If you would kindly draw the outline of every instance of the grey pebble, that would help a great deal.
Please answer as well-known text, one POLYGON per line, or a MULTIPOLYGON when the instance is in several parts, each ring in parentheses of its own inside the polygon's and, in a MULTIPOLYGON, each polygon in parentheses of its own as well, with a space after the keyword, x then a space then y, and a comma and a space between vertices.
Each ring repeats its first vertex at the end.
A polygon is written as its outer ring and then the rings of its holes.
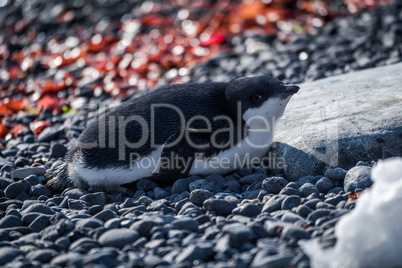
POLYGON ((4 192, 5 196, 11 199, 13 199, 15 198, 23 192, 27 193, 30 189, 31 185, 28 183, 23 181, 19 181, 10 184, 5 188, 4 192))
POLYGON ((191 218, 183 218, 181 219, 177 219, 172 222, 171 225, 173 229, 183 230, 187 230, 191 232, 194 232, 198 230, 199 223, 195 220, 191 218))
POLYGON ((53 196, 52 195, 51 191, 46 187, 40 184, 36 184, 36 185, 31 186, 29 191, 29 195, 32 196, 39 196, 43 195, 49 197, 53 196))
POLYGON ((39 250, 30 251, 26 256, 27 259, 31 261, 37 261, 41 263, 47 263, 53 259, 53 257, 57 256, 58 254, 59 253, 55 250, 51 249, 37 249, 39 250))
POLYGON ((45 174, 46 173, 46 169, 43 167, 27 167, 23 168, 20 168, 11 172, 11 178, 14 179, 23 179, 29 176, 29 175, 33 175, 40 176, 45 174))
POLYGON ((50 264, 63 267, 67 267, 70 264, 75 262, 79 260, 82 260, 83 257, 84 256, 76 252, 68 252, 63 254, 62 254, 55 257, 51 260, 50 264))
POLYGON ((237 203, 232 201, 230 201, 223 199, 218 199, 210 198, 205 201, 204 202, 204 207, 206 210, 213 211, 218 215, 225 216, 227 216, 231 213, 233 209, 237 207, 237 203))
POLYGON ((233 214, 236 215, 240 215, 248 217, 253 217, 257 215, 262 211, 261 207, 255 204, 250 203, 246 203, 237 207, 233 210, 233 214))
POLYGON ((316 209, 316 207, 317 203, 321 201, 321 199, 316 198, 309 200, 308 200, 303 204, 312 209, 316 209))
POLYGON ((33 231, 38 232, 39 232, 46 228, 49 224, 50 220, 48 215, 41 215, 36 218, 32 222, 29 226, 33 231))
POLYGON ((278 193, 281 195, 297 195, 301 196, 302 195, 300 191, 298 190, 300 189, 296 189, 289 187, 285 186, 287 187, 285 187, 278 193))
POLYGON ((276 211, 281 209, 281 207, 283 200, 288 196, 284 195, 274 195, 265 203, 262 209, 262 212, 271 212, 276 211))
POLYGON ((0 265, 4 265, 10 262, 17 257, 25 254, 26 253, 18 249, 10 247, 1 247, 0 250, 0 265))
POLYGON ((336 187, 334 188, 329 191, 328 192, 329 195, 331 193, 338 194, 344 190, 343 187, 336 187))
POLYGON ((327 209, 317 209, 308 215, 307 220, 309 222, 313 223, 313 224, 320 218, 326 216, 330 214, 331 210, 327 209))
POLYGON ((309 239, 310 237, 309 233, 299 227, 291 226, 292 227, 287 227, 282 231, 281 236, 289 238, 296 238, 297 240, 304 239, 309 239))
POLYGON ((109 247, 115 247, 120 249, 124 247, 126 245, 135 242, 139 237, 139 233, 131 229, 125 228, 120 228, 118 229, 114 229, 107 231, 104 233, 99 237, 99 241, 102 246, 109 247))
MULTIPOLYGON (((27 213, 22 216, 22 218, 23 224, 27 226, 28 225, 33 222, 36 218, 42 215, 46 215, 41 213, 35 212, 30 212, 32 213, 27 213)), ((48 216, 50 220, 50 216, 48 214, 48 216)))
POLYGON ((201 189, 206 186, 209 182, 207 180, 203 179, 199 179, 194 181, 189 184, 189 188, 190 192, 197 189, 201 189))
POLYGON ((138 200, 139 203, 142 204, 143 204, 147 206, 151 204, 154 200, 146 196, 141 196, 138 200))
POLYGON ((81 199, 79 198, 85 195, 90 193, 89 192, 83 189, 77 188, 72 188, 74 189, 70 189, 64 192, 63 191, 63 195, 69 198, 74 199, 81 199))
POLYGON ((305 205, 299 205, 296 209, 296 213, 301 216, 303 217, 307 217, 312 211, 312 209, 305 205))
POLYGON ((237 245, 248 242, 253 238, 253 235, 249 227, 246 226, 240 223, 232 223, 226 225, 222 228, 223 234, 228 234, 233 244, 237 244, 237 245))
POLYGON ((173 193, 171 194, 179 194, 186 191, 189 191, 189 184, 196 180, 201 179, 200 177, 196 176, 192 176, 192 177, 180 179, 175 181, 173 184, 171 192, 173 193))
POLYGON ((69 209, 76 210, 82 210, 88 208, 88 203, 87 203, 84 201, 80 200, 68 199, 67 201, 68 207, 69 209))
POLYGON ((95 205, 105 205, 107 201, 107 197, 105 193, 103 192, 96 192, 98 193, 93 193, 85 194, 78 199, 86 202, 90 205, 92 206, 95 205))
POLYGON ((262 183, 262 188, 268 192, 268 193, 277 194, 288 184, 288 181, 281 177, 271 177, 264 179, 262 183))
POLYGON ((104 227, 108 229, 112 229, 119 228, 121 221, 121 219, 119 218, 113 218, 111 219, 106 222, 105 221, 104 227))
POLYGON ((194 245, 192 244, 184 249, 175 259, 175 262, 180 263, 187 262, 192 263, 196 260, 199 260, 204 261, 209 259, 214 254, 212 246, 205 243, 204 244, 198 245, 194 245))
POLYGON ((284 210, 291 210, 291 209, 300 205, 301 201, 301 197, 297 195, 289 195, 291 196, 287 196, 283 201, 281 205, 281 209, 284 210))
POLYGON ((104 222, 108 222, 107 221, 116 217, 116 213, 108 209, 106 209, 102 211, 93 216, 93 218, 98 219, 104 222))
POLYGON ((205 200, 206 200, 209 198, 213 197, 213 195, 210 191, 201 189, 197 189, 190 192, 189 201, 198 206, 202 206, 205 200))
POLYGON ((338 195, 336 196, 327 198, 325 201, 325 202, 335 206, 337 206, 338 203, 342 201, 346 201, 347 199, 347 197, 345 197, 342 195, 338 195))
POLYGON ((266 250, 267 251, 259 251, 254 258, 251 264, 251 268, 255 268, 282 267, 287 267, 292 260, 295 256, 296 255, 288 255, 290 254, 282 255, 278 254, 274 255, 270 251, 266 250))
POLYGON ((13 180, 5 177, 0 177, 0 188, 1 190, 5 190, 7 186, 14 182, 13 180))
POLYGON ((107 250, 102 250, 86 256, 85 257, 83 261, 83 266, 86 267, 92 267, 96 266, 107 267, 116 267, 119 265, 119 261, 115 257, 119 254, 116 252, 111 251, 107 250))
POLYGON ((35 212, 36 212, 48 215, 54 215, 55 213, 55 211, 45 204, 43 203, 36 203, 32 204, 22 211, 21 214, 24 215, 28 213, 35 212))
POLYGON ((358 166, 354 167, 348 171, 345 177, 344 184, 344 188, 345 192, 354 192, 357 188, 361 188, 364 189, 371 186, 372 182, 371 177, 371 167, 365 166, 358 166))
POLYGON ((104 222, 99 219, 93 218, 86 218, 88 219, 83 219, 78 221, 76 224, 76 228, 90 228, 94 229, 103 226, 104 222))
POLYGON ((0 228, 4 228, 15 227, 22 226, 23 224, 22 220, 18 217, 13 215, 8 215, 4 217, 0 220, 0 228))
POLYGON ((332 180, 337 181, 343 181, 347 173, 347 171, 341 168, 338 167, 333 169, 331 168, 326 170, 326 173, 325 171, 324 176, 332 180))
POLYGON ((90 249, 97 248, 100 246, 99 242, 91 238, 87 237, 84 237, 80 238, 71 243, 69 250, 71 252, 87 253, 90 249))
POLYGON ((303 197, 306 197, 314 193, 319 194, 319 191, 316 186, 311 183, 304 183, 299 189, 303 197))
POLYGON ((329 191, 334 188, 334 184, 330 179, 326 177, 323 177, 319 179, 315 185, 316 187, 319 191, 320 192, 325 194, 329 191))
POLYGON ((290 211, 285 211, 282 216, 281 219, 281 221, 285 222, 294 223, 296 222, 303 223, 303 225, 307 221, 300 216, 290 211))
POLYGON ((154 195, 156 199, 160 199, 165 198, 171 195, 170 194, 169 192, 168 192, 164 189, 160 187, 156 187, 154 190, 154 195))
POLYGON ((6 216, 8 215, 12 215, 17 217, 21 219, 22 217, 19 211, 15 208, 10 208, 9 209, 8 208, 6 212, 6 216))
POLYGON ((101 205, 92 205, 92 206, 88 208, 88 213, 91 215, 95 215, 103 210, 103 206, 101 205))
POLYGON ((29 183, 29 184, 33 186, 36 185, 42 185, 42 183, 40 179, 39 180, 38 176, 34 175, 30 175, 24 179, 24 181, 29 183))
POLYGON ((241 178, 239 181, 242 184, 248 184, 250 185, 256 182, 262 181, 268 177, 264 174, 256 173, 254 174, 248 175, 241 178))
POLYGON ((66 237, 61 237, 57 239, 54 243, 54 245, 55 245, 62 249, 62 250, 66 250, 70 245, 71 244, 69 239, 66 237))
POLYGON ((63 144, 57 143, 53 143, 50 148, 50 152, 49 159, 56 158, 60 158, 65 156, 68 150, 67 149, 63 144))

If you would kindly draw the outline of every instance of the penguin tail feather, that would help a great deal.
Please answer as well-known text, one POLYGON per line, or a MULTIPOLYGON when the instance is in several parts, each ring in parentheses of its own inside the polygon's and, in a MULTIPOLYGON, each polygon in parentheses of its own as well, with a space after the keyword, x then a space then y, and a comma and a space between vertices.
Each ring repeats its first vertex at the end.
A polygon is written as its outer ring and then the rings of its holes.
POLYGON ((65 189, 74 185, 72 180, 70 180, 68 173, 68 162, 65 162, 59 166, 54 177, 47 182, 45 186, 49 188, 53 195, 54 194, 60 193, 65 189))

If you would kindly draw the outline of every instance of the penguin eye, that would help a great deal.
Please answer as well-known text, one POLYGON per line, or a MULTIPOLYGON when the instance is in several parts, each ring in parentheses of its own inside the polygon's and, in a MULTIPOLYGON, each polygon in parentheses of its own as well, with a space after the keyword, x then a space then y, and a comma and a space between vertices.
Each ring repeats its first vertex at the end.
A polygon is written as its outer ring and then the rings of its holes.
POLYGON ((254 95, 253 98, 254 101, 258 101, 261 100, 262 96, 260 95, 254 95))

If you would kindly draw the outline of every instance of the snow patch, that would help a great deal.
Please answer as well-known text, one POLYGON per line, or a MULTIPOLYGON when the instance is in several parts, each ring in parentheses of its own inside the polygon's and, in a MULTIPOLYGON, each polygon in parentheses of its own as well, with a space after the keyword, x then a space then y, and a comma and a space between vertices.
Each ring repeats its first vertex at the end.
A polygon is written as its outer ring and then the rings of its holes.
POLYGON ((371 189, 364 191, 357 200, 355 209, 343 217, 338 223, 335 228, 335 234, 337 238, 337 242, 334 248, 322 250, 316 240, 304 242, 302 245, 303 249, 310 258, 312 267, 329 267, 333 268, 350 267, 402 267, 402 157, 396 157, 381 161, 373 168, 371 173, 374 184, 371 189))

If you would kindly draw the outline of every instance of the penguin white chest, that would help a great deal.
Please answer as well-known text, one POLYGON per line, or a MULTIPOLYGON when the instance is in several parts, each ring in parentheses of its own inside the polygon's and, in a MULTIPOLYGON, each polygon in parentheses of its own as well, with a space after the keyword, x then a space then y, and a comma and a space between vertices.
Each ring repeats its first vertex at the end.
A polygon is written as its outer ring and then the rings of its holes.
POLYGON ((283 99, 276 97, 267 99, 260 107, 247 109, 242 116, 248 127, 248 135, 243 140, 233 147, 220 152, 216 155, 206 160, 201 156, 195 159, 191 167, 189 175, 205 175, 213 173, 218 174, 223 174, 236 169, 249 167, 251 162, 255 163, 255 157, 260 159, 266 155, 272 144, 274 138, 275 126, 277 121, 283 114, 287 103, 290 99, 290 97, 283 99))

